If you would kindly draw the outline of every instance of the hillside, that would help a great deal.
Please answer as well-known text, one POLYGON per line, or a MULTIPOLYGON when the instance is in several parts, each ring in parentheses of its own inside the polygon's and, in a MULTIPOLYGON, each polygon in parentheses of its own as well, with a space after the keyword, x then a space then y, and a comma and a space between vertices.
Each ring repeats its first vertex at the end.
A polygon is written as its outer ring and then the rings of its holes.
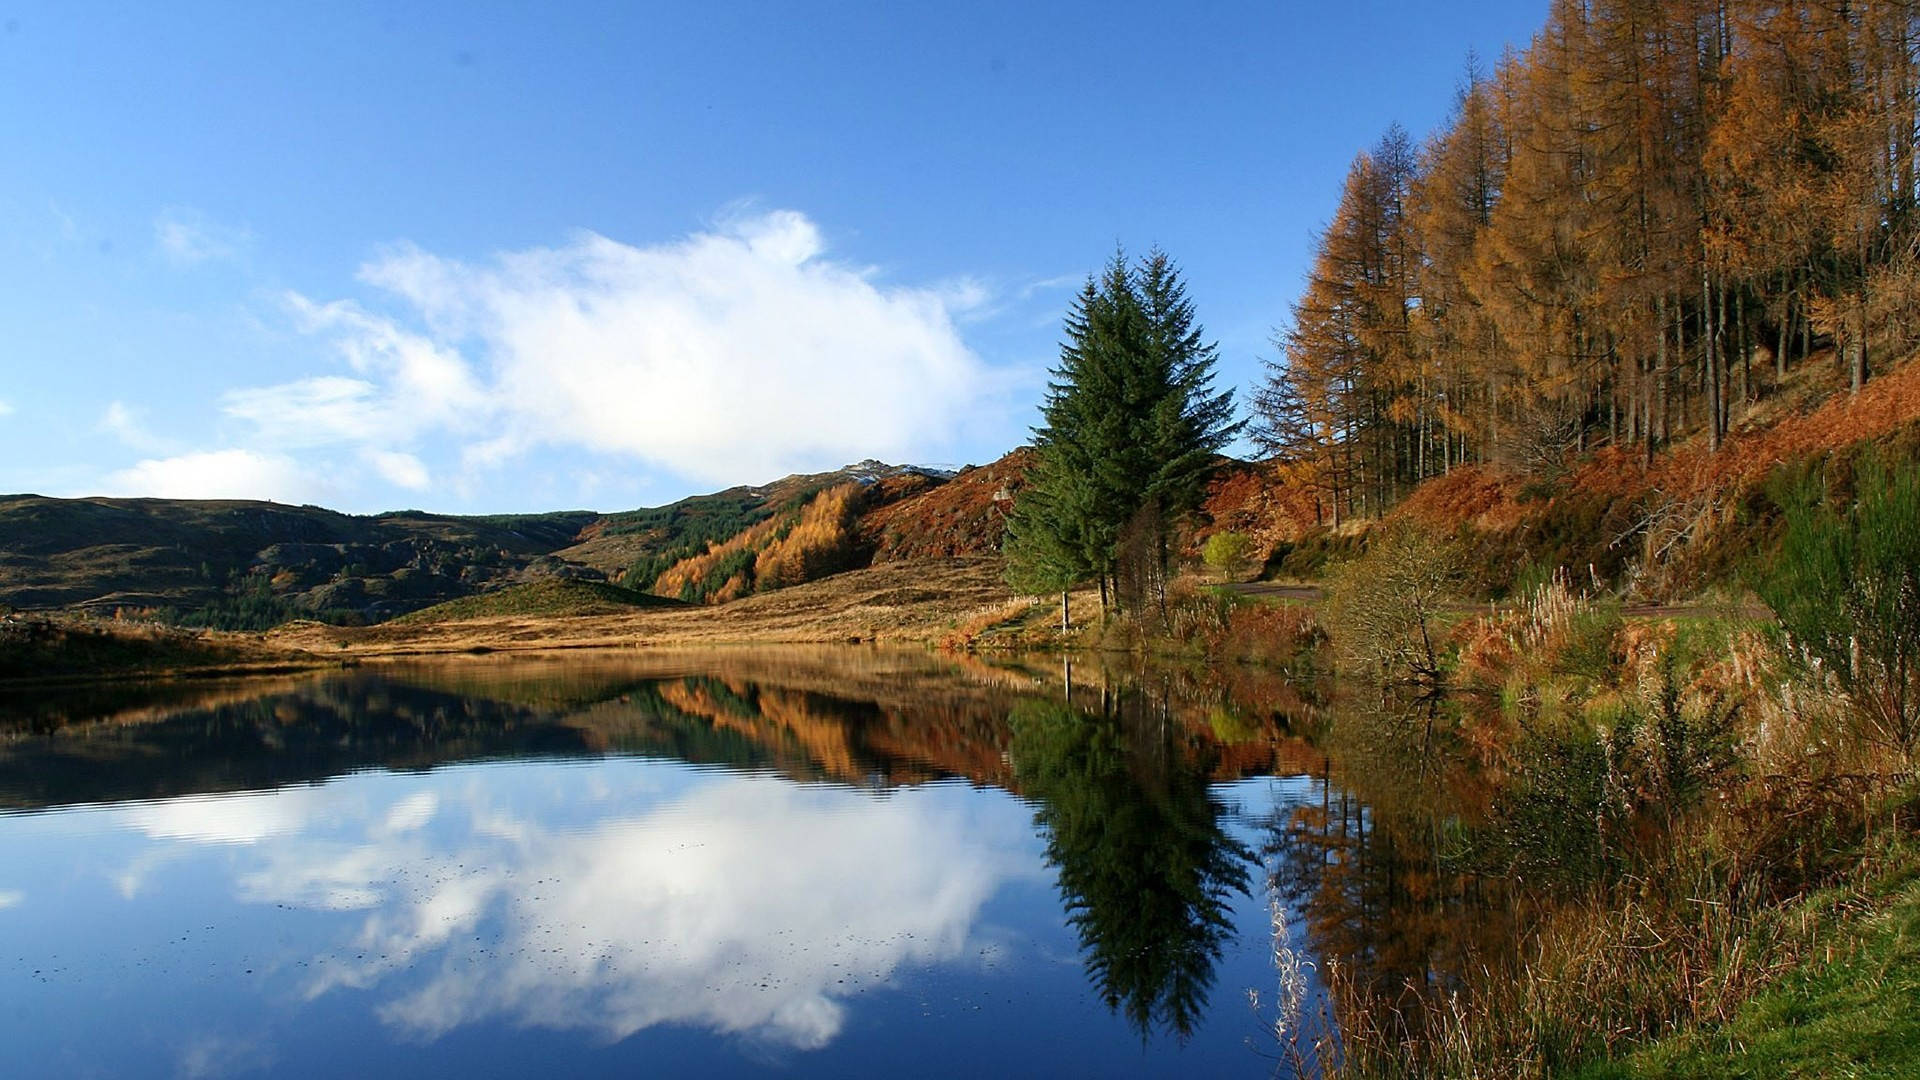
POLYGON ((640 608, 681 605, 677 601, 637 592, 604 582, 562 579, 550 579, 517 585, 434 605, 393 620, 401 625, 443 621, 448 622, 514 616, 534 616, 557 617, 616 614, 640 608))
POLYGON ((455 596, 565 568, 547 565, 546 555, 567 543, 597 515, 587 512, 460 518, 407 511, 370 516, 347 515, 316 507, 256 502, 94 498, 67 500, 24 495, 0 498, 0 604, 25 609, 64 608, 109 613, 117 610, 166 612, 190 624, 256 626, 295 614, 375 620, 455 596))
POLYGON ((1338 531, 1315 519, 1315 498, 1301 486, 1251 484, 1235 469, 1216 483, 1208 509, 1216 520, 1247 532, 1272 553, 1268 569, 1280 577, 1312 577, 1365 542, 1365 534, 1382 520, 1454 537, 1460 542, 1475 589, 1499 595, 1530 574, 1561 565, 1639 601, 1668 602, 1734 583, 1744 568, 1773 548, 1780 518, 1780 485, 1802 475, 1829 476, 1846 492, 1855 461, 1870 450, 1908 458, 1920 450, 1920 365, 1908 359, 1853 393, 1830 376, 1835 357, 1828 351, 1792 375, 1786 385, 1756 403, 1716 449, 1707 435, 1694 436, 1648 457, 1640 447, 1599 446, 1552 469, 1527 471, 1494 463, 1460 466, 1417 485, 1382 517, 1344 522, 1338 531))
MULTIPOLYGON (((182 625, 259 629, 298 617, 361 625, 538 582, 576 581, 679 600, 723 602, 866 566, 997 555, 1004 526, 1034 451, 1023 447, 992 463, 952 473, 871 462, 688 498, 669 505, 604 515, 583 511, 461 518, 408 511, 366 516, 260 502, 0 497, 0 608, 153 615, 182 625)), ((1845 464, 1870 444, 1909 454, 1920 441, 1920 365, 1895 365, 1854 394, 1831 378, 1830 352, 1751 405, 1717 450, 1705 436, 1682 440, 1647 459, 1640 450, 1599 446, 1546 473, 1492 463, 1457 466, 1414 487, 1384 517, 1463 539, 1478 588, 1497 594, 1547 564, 1572 567, 1643 600, 1668 601, 1723 581, 1770 543, 1778 509, 1767 486, 1782 467, 1804 470, 1829 459, 1845 464)), ((1252 535, 1273 576, 1309 577, 1364 542, 1372 515, 1331 528, 1312 478, 1285 464, 1228 461, 1212 480, 1192 542, 1225 528, 1252 535)), ((444 608, 447 618, 509 613, 538 594, 554 613, 607 598, 521 590, 489 606, 444 608)))
POLYGON ((858 523, 862 542, 871 549, 874 564, 918 559, 992 555, 998 554, 1006 518, 1034 456, 1030 448, 1019 448, 987 466, 966 468, 948 482, 863 515, 858 523))
POLYGON ((555 557, 596 570, 608 578, 622 580, 630 587, 646 589, 665 571, 680 562, 704 554, 710 546, 725 543, 748 529, 784 514, 796 513, 823 490, 851 483, 873 490, 882 505, 941 484, 949 473, 915 466, 895 466, 869 460, 828 473, 791 475, 764 485, 740 485, 710 494, 695 496, 664 506, 607 515, 584 526, 575 543, 555 552, 555 557))
MULTIPOLYGON (((566 580, 620 584, 644 591, 664 574, 760 527, 752 547, 755 559, 823 492, 851 485, 861 496, 850 504, 846 550, 826 565, 796 555, 765 583, 771 588, 868 563, 871 554, 854 522, 861 515, 937 491, 951 474, 938 470, 868 461, 827 473, 794 475, 764 485, 740 486, 658 507, 604 515, 588 511, 469 517, 402 511, 368 516, 266 502, 96 498, 59 499, 30 495, 0 496, 0 608, 150 616, 186 626, 260 629, 299 617, 345 624, 375 623, 444 603, 539 581, 566 580)), ((990 553, 997 545, 997 532, 954 550, 990 553)))
POLYGON ((933 644, 948 636, 954 627, 1026 612, 1034 604, 1011 597, 995 559, 976 558, 873 566, 711 607, 669 603, 601 615, 496 614, 457 621, 408 619, 367 627, 336 627, 313 622, 293 622, 266 634, 267 644, 340 659, 399 655, 616 646, 686 644, 875 642, 933 644))
POLYGON ((255 635, 197 631, 64 614, 60 615, 0 615, 0 682, 69 680, 95 684, 108 677, 157 676, 181 673, 247 673, 316 666, 325 662, 300 652, 266 644, 255 635))

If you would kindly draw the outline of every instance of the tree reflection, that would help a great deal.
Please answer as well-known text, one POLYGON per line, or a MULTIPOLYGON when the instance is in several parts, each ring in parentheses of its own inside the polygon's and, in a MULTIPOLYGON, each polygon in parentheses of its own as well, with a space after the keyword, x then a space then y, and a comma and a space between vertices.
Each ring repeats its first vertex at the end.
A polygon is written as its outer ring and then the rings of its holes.
POLYGON ((1021 790, 1041 802, 1035 821, 1046 831, 1048 864, 1055 869, 1070 922, 1079 934, 1088 975, 1110 1010, 1124 1013, 1145 1038, 1158 1028, 1186 1038, 1202 1015, 1220 956, 1234 936, 1229 907, 1232 894, 1246 892, 1252 853, 1221 828, 1224 807, 1209 794, 1207 764, 1183 738, 1176 743, 1165 705, 1135 691, 1104 695, 1099 713, 1087 713, 1061 702, 1029 700, 1013 708, 1011 755, 1021 790))
POLYGON ((1515 914, 1501 884, 1469 873, 1453 858, 1463 826, 1484 813, 1486 776, 1467 766, 1464 753, 1440 734, 1432 704, 1347 702, 1323 747, 1330 752, 1315 802, 1284 808, 1270 823, 1262 853, 1276 898, 1304 924, 1311 952, 1320 959, 1344 1029, 1363 1024, 1379 1029, 1389 1041, 1413 1036, 1425 1013, 1417 1001, 1456 988, 1460 974, 1503 954, 1515 914))

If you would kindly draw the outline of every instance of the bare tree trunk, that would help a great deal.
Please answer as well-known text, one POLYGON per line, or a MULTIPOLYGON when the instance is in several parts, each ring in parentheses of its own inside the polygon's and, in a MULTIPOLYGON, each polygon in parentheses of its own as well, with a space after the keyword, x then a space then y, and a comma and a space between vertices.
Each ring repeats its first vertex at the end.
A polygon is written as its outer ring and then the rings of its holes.
POLYGON ((1787 290, 1784 295, 1781 312, 1780 324, 1777 331, 1777 346, 1775 354, 1775 388, 1778 389, 1785 379, 1787 368, 1787 352, 1790 346, 1792 317, 1792 294, 1789 277, 1787 290))
POLYGON ((1703 272, 1701 279, 1702 362, 1705 387, 1705 402, 1708 412, 1710 450, 1718 450, 1720 443, 1720 381, 1717 369, 1717 338, 1715 332, 1713 293, 1710 274, 1703 272))
POLYGON ((1853 339, 1851 343, 1850 392, 1857 394, 1863 386, 1868 376, 1867 313, 1865 297, 1865 284, 1856 296, 1854 304, 1855 312, 1853 331, 1853 339))
MULTIPOLYGON (((1673 361, 1684 372, 1688 365, 1686 332, 1686 318, 1683 304, 1676 298, 1674 327, 1675 335, 1673 361)), ((1690 422, 1690 400, 1692 389, 1690 380, 1684 375, 1679 382, 1679 392, 1677 427, 1678 432, 1683 434, 1688 431, 1690 422)))
MULTIPOLYGON (((1667 334, 1666 298, 1663 294, 1656 299, 1656 319, 1658 326, 1656 357, 1657 424, 1659 441, 1665 443, 1671 436, 1671 410, 1669 397, 1670 369, 1667 334)), ((1649 444, 1649 462, 1652 455, 1652 440, 1649 444)), ((1650 432, 1652 426, 1650 417, 1650 432)))
POLYGON ((1738 353, 1740 357, 1740 370, 1738 399, 1742 407, 1743 417, 1752 397, 1752 385, 1751 364, 1752 343, 1749 324, 1746 313, 1746 290, 1744 286, 1735 292, 1735 318, 1738 353))

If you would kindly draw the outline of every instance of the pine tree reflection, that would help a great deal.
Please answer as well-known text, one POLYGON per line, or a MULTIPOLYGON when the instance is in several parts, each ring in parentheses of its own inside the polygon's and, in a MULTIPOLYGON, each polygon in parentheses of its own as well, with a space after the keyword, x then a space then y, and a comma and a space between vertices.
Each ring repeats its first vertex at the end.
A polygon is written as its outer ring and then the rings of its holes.
POLYGON ((1223 806, 1208 792, 1208 766, 1197 747, 1176 736, 1165 704, 1136 691, 1103 694, 1100 711, 1090 714, 1063 702, 1030 700, 1013 708, 1011 756, 1021 790, 1040 802, 1035 821, 1047 834, 1047 851, 1071 923, 1079 934, 1088 975, 1109 1008, 1124 1014, 1145 1038, 1162 1029, 1185 1039, 1202 1017, 1218 960, 1235 935, 1229 912, 1232 895, 1247 892, 1252 853, 1222 829, 1223 806))

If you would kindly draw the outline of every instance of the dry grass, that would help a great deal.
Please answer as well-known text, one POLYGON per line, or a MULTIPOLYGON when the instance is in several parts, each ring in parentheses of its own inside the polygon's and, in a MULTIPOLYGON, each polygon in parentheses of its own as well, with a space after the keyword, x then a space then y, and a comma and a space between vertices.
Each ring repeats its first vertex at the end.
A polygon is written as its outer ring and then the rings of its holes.
POLYGON ((957 620, 956 624, 938 639, 939 646, 948 651, 977 649, 983 646, 1004 648, 1008 642, 1017 638, 1006 635, 996 641, 983 641, 990 633, 1012 629, 1023 632, 1032 631, 1037 609, 1057 617, 1058 606, 1038 603, 1024 598, 1014 599, 985 606, 957 620))
MULTIPOLYGON (((1877 842, 1818 881, 1781 899, 1765 895, 1763 877, 1737 881, 1727 859, 1727 838, 1701 827, 1679 838, 1664 864, 1606 894, 1597 893, 1555 910, 1533 934, 1522 957, 1510 968, 1469 974, 1463 990, 1418 1004, 1411 1039, 1407 1015, 1366 1007, 1344 1009, 1341 1035, 1347 1055, 1342 1075, 1372 1077, 1545 1077, 1628 1054, 1649 1042, 1688 1032, 1714 1031, 1733 1022, 1746 1004, 1807 964, 1830 962, 1863 923, 1886 905, 1884 884, 1910 878, 1915 856, 1909 841, 1877 842)), ((1338 983, 1336 967, 1332 992, 1351 1001, 1357 989, 1338 983)))
POLYGON ((1500 816, 1493 833, 1520 848, 1478 858, 1510 859, 1543 911, 1514 959, 1467 973, 1452 993, 1380 999, 1374 990, 1329 979, 1339 1008, 1343 1076, 1542 1077, 1622 1055, 1673 1033, 1717 1029, 1873 911, 1882 883, 1912 871, 1915 803, 1905 764, 1859 737, 1849 703, 1830 687, 1795 682, 1767 636, 1746 623, 1693 618, 1626 622, 1558 577, 1539 586, 1520 605, 1463 623, 1457 685, 1499 690, 1502 711, 1466 721, 1465 742, 1487 762, 1562 801, 1578 786, 1545 758, 1530 764, 1527 740, 1593 745, 1605 795, 1594 816, 1561 823, 1602 836, 1600 860, 1562 882, 1536 881, 1521 869, 1561 851, 1534 818, 1500 816))
POLYGON ((242 632, 185 630, 132 620, 94 618, 82 615, 17 614, 0 617, 0 683, 56 682, 201 673, 268 671, 330 663, 284 643, 263 641, 259 635, 242 632))
POLYGON ((934 644, 962 620, 1013 600, 995 559, 977 558, 890 564, 840 574, 814 582, 715 606, 635 611, 623 614, 570 617, 506 616, 425 625, 340 628, 311 623, 291 624, 265 634, 267 642, 327 655, 370 656, 514 650, 741 643, 821 643, 849 641, 934 644))

